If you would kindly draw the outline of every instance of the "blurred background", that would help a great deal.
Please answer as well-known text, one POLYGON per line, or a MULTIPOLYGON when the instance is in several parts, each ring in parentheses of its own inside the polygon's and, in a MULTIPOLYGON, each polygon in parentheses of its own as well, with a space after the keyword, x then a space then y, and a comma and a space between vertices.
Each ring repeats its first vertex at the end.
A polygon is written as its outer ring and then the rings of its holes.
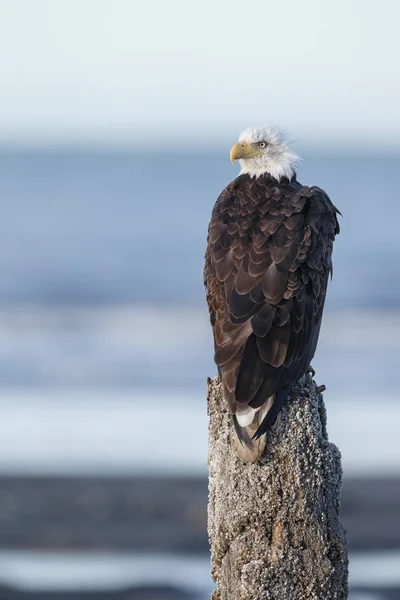
POLYGON ((303 160, 299 170, 299 181, 324 188, 343 215, 318 351, 314 364, 317 384, 325 384, 330 438, 342 451, 344 472, 343 515, 350 544, 351 600, 400 599, 400 444, 399 429, 400 327, 400 157, 399 4, 394 0, 335 0, 238 1, 34 0, 0 0, 0 441, 0 599, 206 600, 211 590, 206 529, 207 474, 206 469, 207 425, 204 381, 215 374, 211 334, 201 281, 207 224, 217 195, 238 172, 227 156, 240 131, 250 125, 279 125, 287 130, 303 160))

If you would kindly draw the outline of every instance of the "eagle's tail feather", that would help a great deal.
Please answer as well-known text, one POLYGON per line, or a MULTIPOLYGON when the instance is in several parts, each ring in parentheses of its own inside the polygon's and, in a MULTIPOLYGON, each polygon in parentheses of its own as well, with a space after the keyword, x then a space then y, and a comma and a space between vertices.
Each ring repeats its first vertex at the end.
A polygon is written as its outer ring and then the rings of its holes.
POLYGON ((254 437, 261 426, 269 411, 274 401, 274 396, 271 396, 265 404, 257 410, 244 410, 237 414, 233 415, 233 422, 235 431, 234 442, 240 459, 244 462, 254 462, 260 458, 264 450, 266 443, 266 436, 258 437, 254 437))
POLYGON ((233 422, 235 431, 234 442, 240 459, 244 462, 254 462, 260 458, 264 451, 266 443, 266 433, 274 422, 280 410, 287 395, 287 390, 280 390, 269 398, 267 402, 256 411, 248 411, 244 410, 237 415, 233 415, 233 422), (253 417, 250 422, 251 416, 253 417))
POLYGON ((266 433, 273 424, 277 417, 280 411, 287 396, 287 389, 282 389, 274 394, 274 400, 271 407, 265 415, 258 428, 253 436, 255 440, 259 439, 262 435, 266 433))

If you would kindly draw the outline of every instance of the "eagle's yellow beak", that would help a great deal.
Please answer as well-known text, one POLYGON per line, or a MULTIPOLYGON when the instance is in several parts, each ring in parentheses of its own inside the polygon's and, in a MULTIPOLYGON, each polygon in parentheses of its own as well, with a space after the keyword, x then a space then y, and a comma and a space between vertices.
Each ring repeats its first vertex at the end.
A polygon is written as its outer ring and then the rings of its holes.
POLYGON ((237 159, 242 159, 251 158, 255 156, 259 156, 261 153, 253 148, 250 147, 248 143, 242 142, 238 142, 231 148, 230 153, 230 159, 232 163, 237 159))

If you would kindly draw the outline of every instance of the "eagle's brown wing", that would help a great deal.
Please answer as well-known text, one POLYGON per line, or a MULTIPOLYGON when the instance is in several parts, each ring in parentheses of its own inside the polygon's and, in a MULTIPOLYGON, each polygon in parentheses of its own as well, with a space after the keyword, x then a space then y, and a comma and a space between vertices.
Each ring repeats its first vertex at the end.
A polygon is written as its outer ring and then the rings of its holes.
POLYGON ((209 227, 205 271, 205 285, 215 345, 215 360, 221 376, 225 395, 234 414, 239 404, 259 408, 277 391, 288 387, 305 373, 315 351, 319 333, 328 277, 332 267, 331 259, 333 238, 338 231, 336 210, 325 193, 319 188, 302 186, 295 181, 278 184, 272 180, 266 183, 239 177, 223 191, 215 205, 209 227))

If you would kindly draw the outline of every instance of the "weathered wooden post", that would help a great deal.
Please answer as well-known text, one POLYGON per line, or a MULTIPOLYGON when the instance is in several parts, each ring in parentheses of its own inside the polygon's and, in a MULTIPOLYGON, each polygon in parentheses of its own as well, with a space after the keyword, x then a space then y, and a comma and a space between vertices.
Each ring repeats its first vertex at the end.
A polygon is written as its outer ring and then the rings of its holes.
POLYGON ((244 464, 239 460, 231 437, 233 433, 230 414, 217 379, 208 382, 209 444, 208 458, 209 480, 208 529, 211 546, 212 576, 217 586, 211 600, 345 600, 348 596, 348 563, 345 531, 340 521, 341 463, 339 450, 328 440, 324 402, 311 377, 305 376, 302 382, 293 387, 276 423, 269 433, 264 455, 259 462, 244 464))

